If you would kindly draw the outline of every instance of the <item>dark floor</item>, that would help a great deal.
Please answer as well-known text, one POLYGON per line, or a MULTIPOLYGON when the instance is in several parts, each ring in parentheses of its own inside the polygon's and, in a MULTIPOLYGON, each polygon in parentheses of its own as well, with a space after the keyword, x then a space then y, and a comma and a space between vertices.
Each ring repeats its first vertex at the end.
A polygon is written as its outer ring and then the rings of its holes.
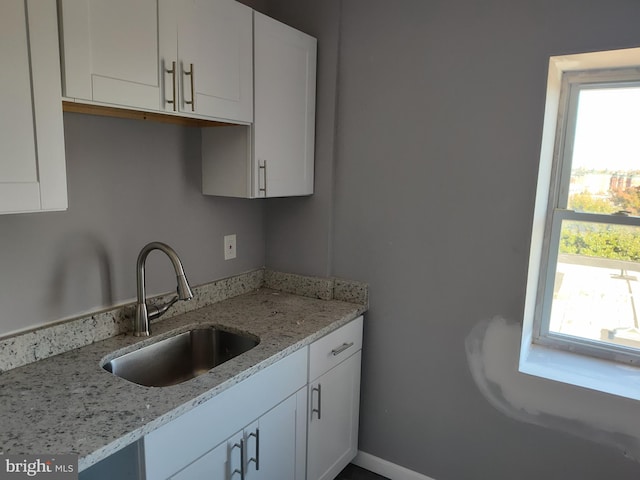
POLYGON ((335 480, 390 480, 385 477, 381 476, 359 467, 352 464, 349 464, 336 478, 335 480))

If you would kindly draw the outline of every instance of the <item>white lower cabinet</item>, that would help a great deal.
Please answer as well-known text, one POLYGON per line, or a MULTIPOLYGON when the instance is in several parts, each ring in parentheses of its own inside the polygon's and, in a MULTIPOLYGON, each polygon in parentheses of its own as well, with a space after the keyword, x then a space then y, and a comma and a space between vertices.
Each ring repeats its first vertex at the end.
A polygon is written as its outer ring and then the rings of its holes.
POLYGON ((306 409, 306 389, 303 388, 255 421, 170 478, 174 480, 214 479, 227 480, 289 479, 294 480, 304 478, 305 436, 299 425, 304 425, 306 409))
POLYGON ((225 479, 230 478, 228 472, 231 468, 235 468, 235 464, 231 463, 233 455, 233 445, 241 436, 241 432, 231 439, 215 448, 170 478, 173 480, 202 479, 210 478, 211 479, 225 479))
POLYGON ((147 480, 176 479, 210 479, 229 480, 256 479, 303 480, 305 472, 307 349, 301 349, 155 430, 144 438, 145 471, 147 480))
POLYGON ((309 387, 307 480, 331 480, 357 455, 358 441, 359 403, 362 335, 362 317, 361 317, 312 344, 310 350, 310 378, 309 387))
POLYGON ((332 480, 357 454, 361 355, 363 318, 359 317, 353 321, 268 367, 155 430, 144 437, 144 467, 146 480, 198 480, 203 479, 228 480, 332 480))
POLYGON ((307 393, 306 386, 284 402, 262 417, 245 434, 247 449, 247 479, 292 479, 301 480, 305 479, 306 455, 306 429, 307 393), (255 438, 251 438, 251 434, 257 434, 255 438))

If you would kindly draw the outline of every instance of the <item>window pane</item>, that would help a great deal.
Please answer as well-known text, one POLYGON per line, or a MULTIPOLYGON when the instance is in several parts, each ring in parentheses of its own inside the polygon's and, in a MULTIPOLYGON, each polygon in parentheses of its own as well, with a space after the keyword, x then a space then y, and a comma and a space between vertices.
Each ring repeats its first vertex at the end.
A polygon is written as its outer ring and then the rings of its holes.
POLYGON ((626 87, 582 89, 579 94, 569 190, 568 209, 590 213, 612 213, 622 211, 635 216, 640 216, 640 133, 640 86, 626 87))
POLYGON ((555 277, 549 331, 603 342, 640 348, 640 332, 639 328, 640 300, 640 227, 572 221, 563 221, 555 277))

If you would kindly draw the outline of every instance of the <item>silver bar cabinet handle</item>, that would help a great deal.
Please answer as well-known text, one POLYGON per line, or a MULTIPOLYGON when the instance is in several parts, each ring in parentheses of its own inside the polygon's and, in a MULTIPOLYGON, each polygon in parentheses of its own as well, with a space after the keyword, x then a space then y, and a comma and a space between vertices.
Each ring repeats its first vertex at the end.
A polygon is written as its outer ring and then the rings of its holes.
POLYGON ((167 74, 168 73, 172 74, 172 100, 166 100, 166 103, 174 105, 173 106, 173 111, 176 111, 176 63, 174 60, 172 63, 172 68, 170 69, 165 69, 167 74))
POLYGON ((331 352, 333 356, 336 356, 343 352, 354 345, 354 342, 350 342, 348 343, 344 342, 341 346, 334 348, 331 352))
POLYGON ((231 471, 231 476, 232 476, 237 473, 240 473, 241 480, 245 480, 244 457, 245 457, 244 452, 244 439, 241 439, 239 443, 235 443, 232 448, 239 448, 240 450, 240 469, 235 469, 232 473, 231 471))
POLYGON ((191 111, 195 111, 194 90, 194 66, 192 62, 190 65, 190 70, 189 72, 185 71, 183 71, 184 75, 188 76, 190 77, 191 99, 190 101, 185 100, 185 104, 187 105, 191 105, 191 111))
POLYGON ((321 418, 321 384, 318 384, 318 386, 312 388, 312 395, 314 391, 317 391, 318 395, 318 407, 316 408, 312 408, 311 415, 312 417, 314 412, 315 414, 316 412, 318 420, 322 419, 321 418))
POLYGON ((262 160, 261 162, 259 159, 259 163, 258 168, 259 170, 258 181, 260 185, 260 170, 262 170, 263 174, 264 181, 263 183, 264 187, 259 187, 259 192, 264 192, 264 195, 266 198, 267 194, 267 167, 266 160, 262 160))
POLYGON ((259 428, 256 428, 256 431, 249 434, 249 437, 255 437, 256 439, 256 450, 255 457, 250 458, 247 463, 254 462, 255 462, 255 467, 258 472, 260 468, 260 432, 259 428))

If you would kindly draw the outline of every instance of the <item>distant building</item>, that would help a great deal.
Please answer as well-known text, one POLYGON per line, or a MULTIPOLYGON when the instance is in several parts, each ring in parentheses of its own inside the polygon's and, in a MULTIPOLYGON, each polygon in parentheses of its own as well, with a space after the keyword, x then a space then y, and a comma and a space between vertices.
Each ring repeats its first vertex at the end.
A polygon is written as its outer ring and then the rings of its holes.
POLYGON ((593 195, 606 195, 610 190, 612 175, 609 173, 585 173, 585 174, 572 175, 570 182, 570 194, 576 194, 587 193, 593 195))
POLYGON ((608 193, 627 189, 633 187, 640 187, 640 175, 621 173, 615 173, 606 172, 602 173, 580 173, 572 175, 570 182, 570 194, 578 194, 585 193, 593 195, 607 195, 608 193))
POLYGON ((612 191, 616 191, 625 190, 629 188, 636 187, 640 186, 640 176, 636 175, 628 175, 625 174, 621 175, 611 175, 610 181, 610 185, 609 189, 612 191))

